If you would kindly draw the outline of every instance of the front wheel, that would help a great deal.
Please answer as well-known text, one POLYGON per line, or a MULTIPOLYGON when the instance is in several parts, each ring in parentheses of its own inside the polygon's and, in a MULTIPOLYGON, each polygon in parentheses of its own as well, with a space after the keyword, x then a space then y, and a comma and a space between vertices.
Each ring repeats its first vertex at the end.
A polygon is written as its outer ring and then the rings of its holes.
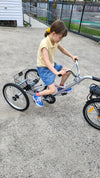
POLYGON ((27 95, 22 88, 21 88, 17 85, 13 83, 10 83, 6 84, 3 88, 3 95, 8 104, 13 108, 19 111, 23 111, 27 109, 29 106, 29 99, 27 95))
POLYGON ((88 101, 87 102, 84 107, 83 109, 83 113, 84 117, 89 124, 93 127, 100 130, 100 98, 95 98, 97 99, 92 99, 88 101))

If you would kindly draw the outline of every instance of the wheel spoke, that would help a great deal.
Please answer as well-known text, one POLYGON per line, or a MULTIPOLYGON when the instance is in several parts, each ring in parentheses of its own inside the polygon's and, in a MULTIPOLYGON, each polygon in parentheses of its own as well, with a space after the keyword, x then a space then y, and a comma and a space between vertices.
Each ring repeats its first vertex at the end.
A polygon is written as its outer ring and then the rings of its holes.
POLYGON ((45 86, 43 82, 40 78, 38 74, 36 69, 28 69, 30 70, 26 71, 25 75, 25 79, 29 79, 25 82, 31 86, 31 88, 33 91, 34 92, 39 91, 37 92, 44 90, 45 88, 45 86))
POLYGON ((3 94, 6 100, 10 106, 17 110, 23 111, 23 110, 27 109, 29 105, 29 101, 27 96, 25 92, 18 86, 15 84, 12 83, 5 85, 3 89, 3 94))

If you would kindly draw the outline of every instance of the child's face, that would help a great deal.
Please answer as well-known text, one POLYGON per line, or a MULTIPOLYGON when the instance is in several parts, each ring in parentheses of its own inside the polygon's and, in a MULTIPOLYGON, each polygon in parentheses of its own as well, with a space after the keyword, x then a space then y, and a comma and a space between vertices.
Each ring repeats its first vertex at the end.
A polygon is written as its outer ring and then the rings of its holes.
POLYGON ((54 31, 52 38, 53 36, 53 41, 56 43, 60 42, 63 38, 62 34, 56 34, 54 31))

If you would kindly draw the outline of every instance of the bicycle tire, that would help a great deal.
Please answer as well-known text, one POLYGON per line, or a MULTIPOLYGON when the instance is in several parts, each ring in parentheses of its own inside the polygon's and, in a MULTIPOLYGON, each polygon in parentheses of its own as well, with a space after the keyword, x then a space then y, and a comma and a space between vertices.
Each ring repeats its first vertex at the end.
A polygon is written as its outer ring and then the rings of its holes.
POLYGON ((94 98, 96 99, 92 99, 88 101, 87 101, 83 108, 83 115, 86 121, 93 127, 99 130, 100 130, 100 98, 94 98))
POLYGON ((26 81, 27 84, 31 86, 32 83, 34 83, 33 88, 31 88, 35 91, 33 92, 38 92, 42 91, 47 88, 44 84, 42 80, 40 78, 38 74, 37 69, 30 69, 26 71, 25 75, 25 79, 29 79, 26 81))
POLYGON ((21 111, 25 111, 29 106, 29 99, 27 95, 24 90, 17 85, 13 83, 9 83, 5 85, 4 84, 3 91, 3 95, 5 99, 10 106, 16 110, 21 111))

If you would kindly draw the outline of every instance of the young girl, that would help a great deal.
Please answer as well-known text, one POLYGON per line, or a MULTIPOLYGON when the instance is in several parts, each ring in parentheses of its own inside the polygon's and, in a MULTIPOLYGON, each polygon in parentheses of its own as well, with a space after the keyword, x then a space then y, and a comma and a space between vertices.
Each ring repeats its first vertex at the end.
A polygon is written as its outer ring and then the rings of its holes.
POLYGON ((38 73, 40 77, 46 85, 48 88, 40 92, 36 93, 33 95, 33 99, 36 103, 39 106, 43 106, 43 104, 42 97, 40 96, 52 94, 56 92, 56 88, 54 83, 55 79, 55 77, 59 75, 60 73, 62 76, 62 80, 61 78, 60 86, 64 86, 64 84, 66 80, 70 74, 71 73, 66 73, 66 70, 68 70, 68 68, 66 68, 61 65, 56 64, 54 61, 56 50, 58 49, 63 53, 68 56, 72 58, 73 61, 76 61, 74 60, 79 58, 76 56, 74 56, 61 46, 59 43, 67 34, 67 29, 63 22, 61 20, 57 20, 52 23, 50 29, 49 27, 45 33, 45 37, 41 42, 38 50, 37 59, 37 67, 38 73))

